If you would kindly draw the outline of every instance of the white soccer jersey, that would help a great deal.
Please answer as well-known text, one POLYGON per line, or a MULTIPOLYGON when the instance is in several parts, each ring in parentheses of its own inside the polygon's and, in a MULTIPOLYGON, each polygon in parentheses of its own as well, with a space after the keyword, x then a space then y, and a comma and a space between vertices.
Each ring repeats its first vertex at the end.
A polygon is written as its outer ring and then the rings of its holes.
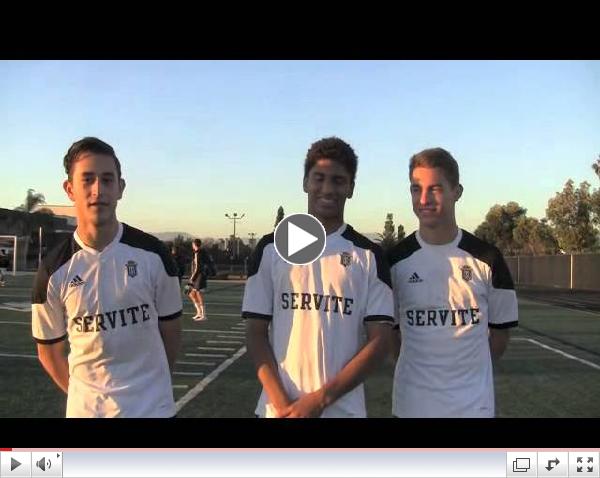
MULTIPOLYGON (((281 379, 288 396, 294 400, 306 393, 318 390, 337 375, 362 347, 365 339, 364 322, 379 321, 393 323, 393 300, 388 266, 380 248, 345 223, 339 230, 327 236, 325 250, 319 259, 308 265, 300 266, 292 265, 281 259, 275 251, 273 233, 263 237, 256 248, 250 268, 243 301, 243 318, 270 320, 270 340, 281 379)), ((363 388, 361 384, 325 409, 321 417, 365 417, 366 413, 363 388)), ((255 412, 262 417, 274 417, 274 411, 263 389, 255 412)))
POLYGON ((487 327, 506 328, 518 325, 517 301, 511 276, 499 249, 460 229, 455 241, 444 245, 430 245, 423 241, 418 232, 411 234, 389 252, 397 324, 399 323, 402 339, 401 349, 394 376, 393 414, 400 417, 494 417, 494 398, 493 375, 487 327))
POLYGON ((125 224, 119 224, 119 230, 114 240, 100 252, 85 245, 76 233, 53 250, 44 260, 36 276, 33 292, 33 311, 32 330, 34 339, 40 343, 52 343, 68 339, 70 346, 68 360, 70 374, 66 417, 168 417, 176 415, 168 363, 157 321, 176 319, 182 314, 182 303, 176 267, 166 249, 159 240, 125 224))

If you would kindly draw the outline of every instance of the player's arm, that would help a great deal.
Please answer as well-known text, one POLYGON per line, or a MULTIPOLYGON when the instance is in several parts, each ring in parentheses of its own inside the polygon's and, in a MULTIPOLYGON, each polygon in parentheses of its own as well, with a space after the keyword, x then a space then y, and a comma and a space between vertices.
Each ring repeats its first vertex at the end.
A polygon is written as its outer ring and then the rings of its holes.
POLYGON ((37 346, 38 357, 44 369, 57 385, 66 393, 68 393, 69 379, 69 369, 66 351, 66 340, 62 340, 58 342, 46 344, 38 343, 37 346))
POLYGON ((157 274, 154 293, 155 307, 158 314, 158 326, 171 373, 173 372, 178 352, 179 352, 181 341, 181 317, 183 310, 177 267, 167 250, 162 246, 159 253, 160 261, 156 268, 157 274))
POLYGON ((244 291, 242 310, 242 316, 246 321, 246 336, 248 353, 255 366, 256 372, 270 403, 277 415, 291 402, 289 398, 279 375, 278 365, 269 338, 269 327, 273 317, 274 289, 272 273, 272 266, 274 250, 272 246, 274 238, 272 233, 260 239, 250 258, 248 266, 248 277, 244 291))
POLYGON ((181 322, 180 318, 170 320, 163 320, 159 321, 159 329, 165 350, 171 373, 173 372, 177 356, 180 349, 181 341, 181 322))
POLYGON ((401 345, 400 314, 400 290, 396 275, 396 268, 392 267, 390 271, 393 297, 393 305, 394 309, 393 313, 394 319, 392 326, 392 332, 390 340, 390 352, 389 356, 392 366, 396 364, 399 356, 401 345))
POLYGON ((255 366, 256 372, 260 382, 263 386, 271 404, 275 407, 277 413, 281 413, 289 404, 290 400, 286 393, 280 378, 277 365, 269 339, 268 334, 269 320, 248 318, 246 321, 246 333, 248 353, 255 366))
POLYGON ((60 277, 56 275, 51 277, 44 261, 35 275, 32 293, 32 335, 37 345, 38 358, 44 369, 52 379, 64 392, 68 394, 69 378, 69 368, 66 348, 67 338, 66 319, 63 305, 60 294, 60 277))
POLYGON ((394 325, 391 336, 390 352, 389 356, 391 360, 391 364, 394 365, 396 364, 399 357, 401 346, 401 333, 400 328, 396 325, 394 325))
POLYGON ((399 268, 399 264, 393 249, 387 252, 386 258, 387 262, 390 267, 390 276, 393 298, 393 319, 394 317, 393 328, 390 341, 390 354, 388 355, 388 359, 391 365, 395 366, 397 362, 400 353, 401 345, 400 314, 400 303, 401 281, 398 280, 399 268))
POLYGON ((488 318, 490 352, 493 360, 499 359, 504 353, 507 347, 510 336, 509 329, 518 326, 518 305, 513 281, 509 270, 500 252, 496 251, 494 262, 492 264, 491 275, 491 284, 489 289, 488 306, 489 320, 488 318))
POLYGON ((371 323, 366 325, 368 339, 365 345, 332 380, 319 390, 303 395, 284 410, 283 418, 308 418, 319 417, 325 408, 331 405, 342 396, 349 392, 364 381, 369 374, 382 362, 389 353, 391 337, 391 323, 371 323))
POLYGON ((504 353, 507 347, 509 341, 510 335, 509 329, 489 328, 489 340, 491 355, 493 360, 499 360, 504 353))

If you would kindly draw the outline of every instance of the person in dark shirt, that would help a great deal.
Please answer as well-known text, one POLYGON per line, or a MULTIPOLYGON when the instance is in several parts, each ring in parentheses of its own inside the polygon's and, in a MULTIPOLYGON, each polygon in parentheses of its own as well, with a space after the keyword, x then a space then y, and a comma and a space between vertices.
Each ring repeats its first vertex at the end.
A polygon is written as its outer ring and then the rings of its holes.
POLYGON ((197 312, 192 320, 201 321, 206 319, 203 295, 206 291, 207 285, 207 277, 214 274, 214 268, 212 260, 206 251, 201 248, 202 243, 200 239, 194 239, 192 242, 193 253, 192 272, 187 288, 189 291, 188 295, 194 304, 197 312))
POLYGON ((171 255, 177 267, 178 274, 180 285, 185 273, 185 265, 186 267, 185 259, 179 250, 179 247, 174 245, 171 249, 171 255))

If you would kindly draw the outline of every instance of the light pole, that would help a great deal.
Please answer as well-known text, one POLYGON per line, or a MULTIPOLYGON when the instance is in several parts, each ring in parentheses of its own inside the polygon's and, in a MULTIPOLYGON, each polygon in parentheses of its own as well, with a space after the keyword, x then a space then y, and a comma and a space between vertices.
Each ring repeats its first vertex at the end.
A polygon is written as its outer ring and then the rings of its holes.
MULTIPOLYGON (((239 244, 237 244, 236 237, 236 225, 237 221, 239 221, 245 216, 245 212, 240 216, 238 216, 237 212, 234 212, 233 215, 228 215, 230 214, 225 213, 225 216, 229 219, 233 221, 233 240, 236 245, 237 251, 237 256, 239 256, 239 244)), ((232 252, 232 259, 233 257, 233 249, 232 252)))
POLYGON ((38 237, 39 241, 38 260, 38 270, 41 266, 42 255, 42 251, 43 233, 42 226, 39 226, 39 235, 38 237))

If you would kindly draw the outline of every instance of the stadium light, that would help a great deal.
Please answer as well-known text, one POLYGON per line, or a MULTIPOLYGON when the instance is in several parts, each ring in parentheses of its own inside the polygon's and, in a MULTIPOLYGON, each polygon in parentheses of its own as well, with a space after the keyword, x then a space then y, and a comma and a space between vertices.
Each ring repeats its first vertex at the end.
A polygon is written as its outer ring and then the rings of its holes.
POLYGON ((234 212, 232 216, 225 212, 225 216, 229 219, 233 221, 233 240, 236 245, 237 251, 236 257, 237 256, 239 256, 239 245, 236 241, 236 223, 244 217, 245 217, 245 213, 244 213, 240 216, 238 216, 237 212, 234 212))

